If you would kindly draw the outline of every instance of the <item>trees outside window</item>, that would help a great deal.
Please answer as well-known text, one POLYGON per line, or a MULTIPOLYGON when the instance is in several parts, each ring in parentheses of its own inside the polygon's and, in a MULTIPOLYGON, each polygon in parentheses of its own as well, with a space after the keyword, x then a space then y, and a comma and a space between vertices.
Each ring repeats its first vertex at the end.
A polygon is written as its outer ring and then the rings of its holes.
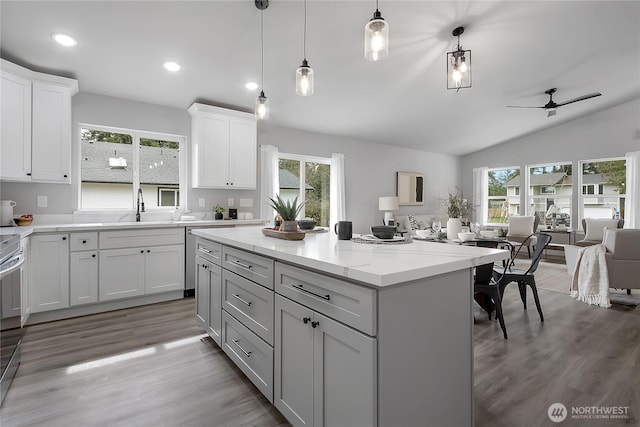
POLYGON ((579 203, 581 218, 624 218, 626 194, 626 160, 622 158, 612 158, 584 161, 580 161, 582 192, 579 203))
POLYGON ((513 168, 490 169, 488 172, 488 199, 487 203, 488 209, 488 214, 486 220, 487 224, 493 224, 508 223, 508 216, 520 214, 520 168, 515 167, 513 168))

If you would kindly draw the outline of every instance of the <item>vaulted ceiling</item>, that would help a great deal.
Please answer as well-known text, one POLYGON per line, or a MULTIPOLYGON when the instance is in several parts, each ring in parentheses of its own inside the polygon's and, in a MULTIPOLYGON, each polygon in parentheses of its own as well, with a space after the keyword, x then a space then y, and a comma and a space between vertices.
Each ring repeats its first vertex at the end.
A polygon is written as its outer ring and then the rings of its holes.
MULTIPOLYGON (((272 0, 264 15, 264 89, 271 106, 271 124, 460 156, 640 97, 640 1, 379 1, 379 8, 390 27, 390 54, 384 61, 370 62, 363 57, 364 26, 375 10, 375 1, 308 1, 307 59, 315 71, 315 94, 309 98, 295 95, 294 74, 302 59, 303 1, 272 0), (472 52, 473 88, 456 91, 446 90, 446 54, 456 43, 450 32, 457 26, 466 27, 460 43, 472 52), (555 117, 547 118, 543 109, 506 109, 507 105, 543 105, 549 100, 544 91, 553 87, 559 88, 553 99, 559 102, 597 91, 603 96, 562 107, 555 117)), ((252 112, 257 92, 244 89, 247 81, 260 82, 260 12, 251 0, 219 1, 43 1, 2 1, 0 5, 1 23, 0 54, 4 58, 36 70, 77 78, 82 91, 186 109, 195 100, 252 112), (77 38, 79 45, 71 49, 55 45, 50 37, 53 32, 65 32, 77 38), (160 66, 168 59, 182 64, 180 72, 171 75, 160 66)))

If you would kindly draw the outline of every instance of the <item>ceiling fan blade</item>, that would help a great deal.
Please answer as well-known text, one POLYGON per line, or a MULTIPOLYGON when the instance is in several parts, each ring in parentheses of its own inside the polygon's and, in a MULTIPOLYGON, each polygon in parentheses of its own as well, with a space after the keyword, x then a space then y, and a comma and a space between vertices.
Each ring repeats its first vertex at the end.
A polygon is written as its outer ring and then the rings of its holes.
POLYGON ((597 92, 598 93, 594 93, 582 96, 562 103, 558 103, 557 106, 558 107, 566 105, 580 101, 603 95, 601 93, 597 92))
POLYGON ((546 108, 543 106, 505 106, 508 108, 546 108))

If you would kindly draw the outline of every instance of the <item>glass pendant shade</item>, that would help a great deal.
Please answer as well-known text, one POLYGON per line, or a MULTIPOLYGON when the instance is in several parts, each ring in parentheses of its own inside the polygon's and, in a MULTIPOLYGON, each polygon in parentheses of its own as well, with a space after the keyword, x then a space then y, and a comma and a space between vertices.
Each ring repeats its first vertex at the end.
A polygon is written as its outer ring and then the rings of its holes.
POLYGON ((388 35, 389 25, 382 17, 380 12, 376 10, 372 18, 365 26, 365 58, 372 61, 377 61, 385 58, 388 54, 388 35))
POLYGON ((269 104, 268 99, 262 90, 260 94, 256 99, 255 108, 255 115, 258 120, 267 120, 269 117, 269 104))
POLYGON ((458 90, 462 88, 471 88, 471 51, 462 49, 460 42, 460 36, 464 31, 464 27, 457 27, 452 33, 452 35, 458 37, 458 42, 455 48, 452 52, 447 52, 447 89, 451 89, 458 90))
POLYGON ((312 68, 308 64, 307 60, 305 59, 300 67, 296 71, 296 94, 303 96, 311 96, 314 92, 314 73, 312 68))

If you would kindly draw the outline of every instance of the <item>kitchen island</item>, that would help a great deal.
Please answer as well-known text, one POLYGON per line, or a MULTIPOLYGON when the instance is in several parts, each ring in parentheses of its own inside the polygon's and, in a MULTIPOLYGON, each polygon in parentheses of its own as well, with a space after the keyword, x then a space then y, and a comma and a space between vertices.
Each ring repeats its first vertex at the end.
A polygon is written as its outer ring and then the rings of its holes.
POLYGON ((207 290, 212 302, 217 293, 221 293, 220 313, 210 306, 211 323, 220 323, 221 347, 293 425, 464 426, 473 425, 473 406, 472 279, 474 266, 508 259, 508 251, 426 242, 387 245, 367 244, 338 240, 333 233, 308 234, 303 241, 286 241, 263 236, 258 226, 234 229, 194 229, 193 234, 200 237, 198 245, 210 245, 204 252, 217 254, 212 266, 219 269, 207 290), (261 315, 251 312, 260 305, 261 315))

